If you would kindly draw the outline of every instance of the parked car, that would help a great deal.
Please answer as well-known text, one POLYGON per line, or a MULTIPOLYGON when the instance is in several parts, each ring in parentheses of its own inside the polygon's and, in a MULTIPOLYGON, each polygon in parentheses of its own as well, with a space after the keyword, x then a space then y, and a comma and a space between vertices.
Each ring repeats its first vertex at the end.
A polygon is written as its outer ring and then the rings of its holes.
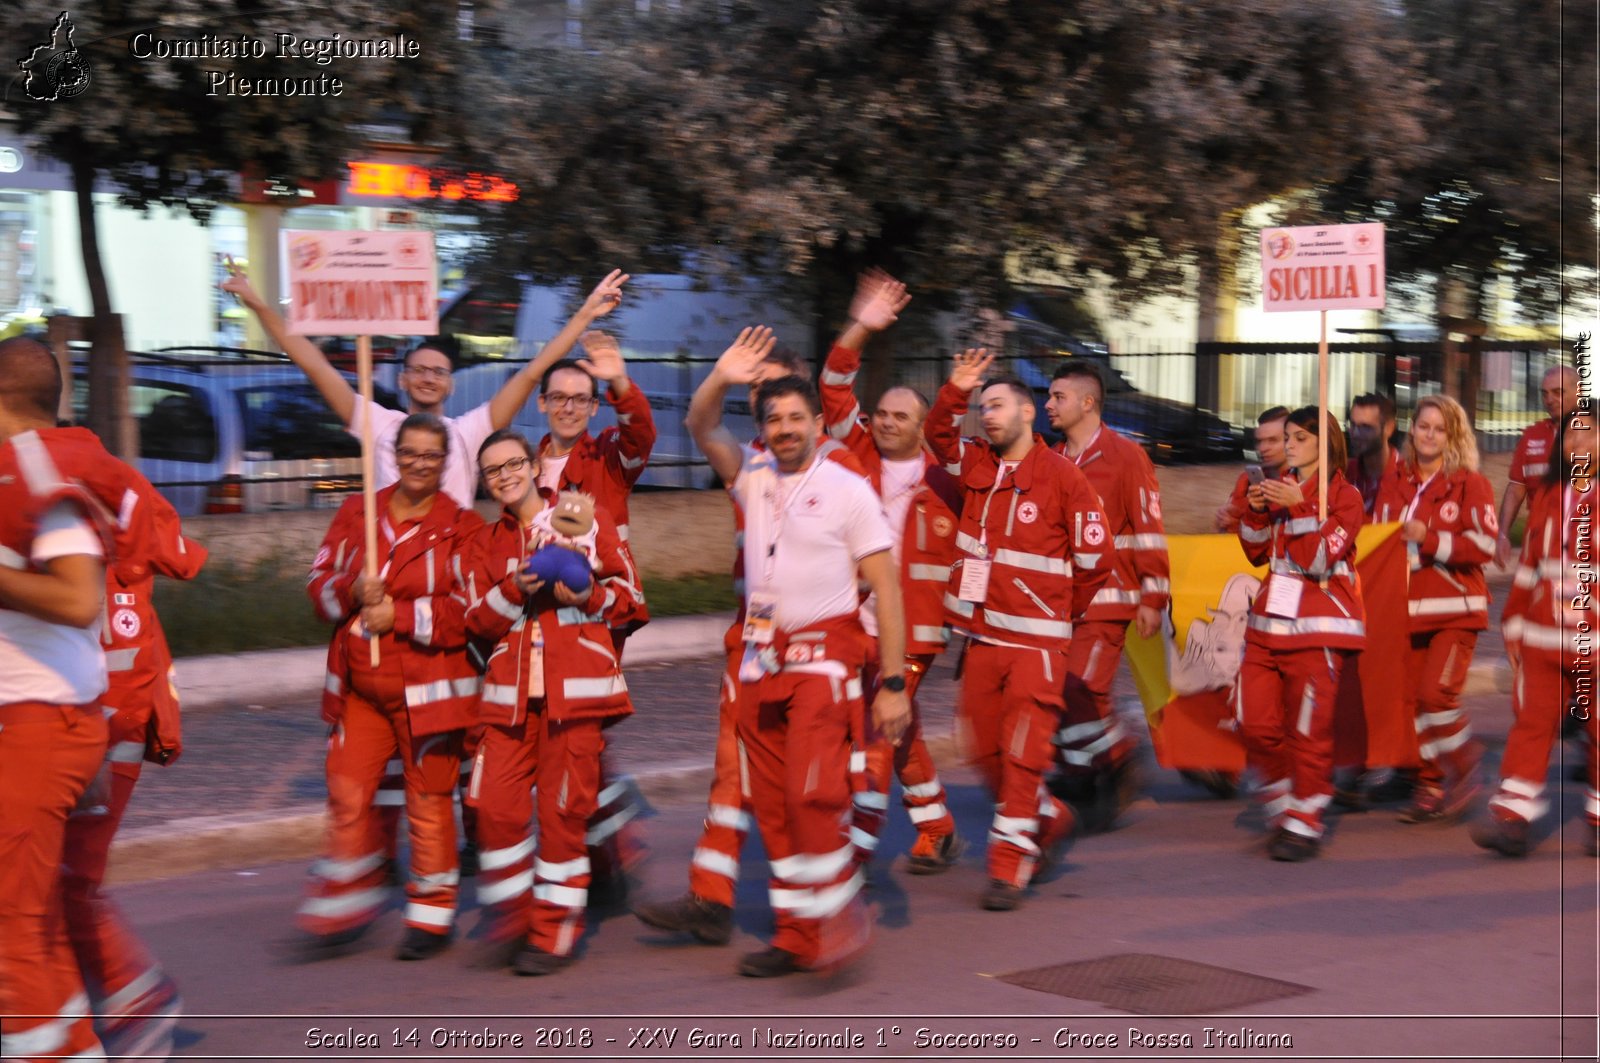
MULTIPOLYGON (((137 357, 131 368, 130 411, 138 423, 140 443, 139 469, 184 516, 215 513, 250 513, 286 509, 335 507, 361 487, 359 440, 349 434, 299 369, 286 364, 208 364, 205 359, 148 361, 137 357)), ((80 423, 87 412, 87 389, 83 366, 74 370, 74 412, 80 423)), ((375 397, 383 406, 396 406, 394 392, 375 388, 375 397)))
POLYGON ((1135 388, 1121 372, 1111 366, 1109 352, 1101 345, 1076 341, 1035 322, 1026 322, 1012 339, 1010 367, 1036 394, 1036 430, 1049 439, 1058 439, 1044 410, 1052 375, 1064 358, 1091 359, 1099 370, 1106 390, 1102 421, 1118 433, 1142 446, 1156 463, 1236 461, 1243 457, 1242 439, 1233 428, 1217 416, 1186 403, 1150 395, 1135 388))

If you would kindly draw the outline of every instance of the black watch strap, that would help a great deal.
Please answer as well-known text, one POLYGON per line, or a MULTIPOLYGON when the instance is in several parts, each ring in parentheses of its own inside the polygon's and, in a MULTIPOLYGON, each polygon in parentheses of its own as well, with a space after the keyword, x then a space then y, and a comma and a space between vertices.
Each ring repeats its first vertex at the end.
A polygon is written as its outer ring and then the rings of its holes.
POLYGON ((904 692, 906 688, 906 681, 904 675, 894 675, 884 677, 881 684, 883 688, 896 693, 904 692))

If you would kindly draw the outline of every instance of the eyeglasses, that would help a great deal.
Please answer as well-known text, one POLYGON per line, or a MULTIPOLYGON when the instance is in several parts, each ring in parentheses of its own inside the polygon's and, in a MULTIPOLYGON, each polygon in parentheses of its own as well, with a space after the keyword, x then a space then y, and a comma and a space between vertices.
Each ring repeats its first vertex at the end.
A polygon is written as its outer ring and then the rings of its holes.
POLYGON ((482 469, 483 479, 487 482, 492 482, 500 478, 504 474, 513 474, 520 471, 529 464, 529 459, 525 457, 517 457, 495 466, 487 466, 482 469))
POLYGON ((399 448, 396 452, 397 462, 401 465, 409 465, 418 464, 432 466, 442 464, 446 458, 446 453, 442 451, 419 451, 408 448, 399 448))
POLYGON ((549 393, 544 396, 544 401, 548 407, 557 409, 570 407, 575 408, 580 408, 593 402, 595 396, 587 395, 571 395, 560 393, 549 393))
POLYGON ((409 364, 404 367, 405 371, 419 376, 430 377, 440 380, 448 380, 452 374, 451 368, 422 365, 415 365, 409 364))

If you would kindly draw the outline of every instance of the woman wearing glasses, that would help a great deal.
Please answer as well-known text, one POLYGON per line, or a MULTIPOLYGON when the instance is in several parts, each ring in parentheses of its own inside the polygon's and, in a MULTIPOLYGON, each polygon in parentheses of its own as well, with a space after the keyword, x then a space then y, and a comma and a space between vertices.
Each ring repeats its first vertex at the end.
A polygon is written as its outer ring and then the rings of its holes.
POLYGON ((467 548, 461 565, 470 604, 465 617, 469 635, 489 648, 478 717, 483 729, 466 801, 477 809, 477 837, 481 866, 477 898, 490 912, 491 955, 525 975, 548 975, 569 966, 583 929, 591 871, 584 835, 598 801, 603 730, 633 711, 609 629, 626 624, 640 605, 614 524, 602 506, 593 507, 596 535, 591 578, 580 588, 558 581, 547 584, 524 573, 527 558, 552 539, 549 506, 539 488, 540 463, 526 438, 512 431, 498 431, 486 440, 478 456, 485 484, 502 509, 500 520, 482 529, 467 548), (536 813, 537 845, 527 826, 536 813))
POLYGON ((459 771, 461 734, 475 717, 479 678, 466 653, 465 598, 460 596, 453 558, 484 523, 472 510, 462 508, 440 487, 451 438, 443 421, 429 413, 410 414, 399 427, 394 452, 399 481, 378 491, 378 576, 366 577, 362 497, 352 497, 340 508, 314 561, 307 591, 323 619, 337 624, 329 651, 322 715, 332 726, 326 765, 329 807, 328 857, 318 863, 297 919, 313 952, 346 945, 363 934, 386 906, 385 839, 373 798, 391 758, 404 764, 405 807, 410 827, 411 877, 407 885, 406 932, 397 958, 414 961, 436 954, 448 945, 457 907, 458 875, 452 794, 459 771), (379 653, 373 665, 369 640, 376 637, 379 653))

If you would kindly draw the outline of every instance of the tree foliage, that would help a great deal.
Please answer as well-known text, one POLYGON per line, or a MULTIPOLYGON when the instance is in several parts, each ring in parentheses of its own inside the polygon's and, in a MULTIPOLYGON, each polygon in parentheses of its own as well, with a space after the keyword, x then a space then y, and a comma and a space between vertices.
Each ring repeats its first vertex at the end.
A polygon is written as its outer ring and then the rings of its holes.
POLYGON ((848 275, 869 261, 898 271, 921 290, 998 294, 1020 266, 1045 265, 1078 279, 1099 273, 1126 299, 1185 290, 1195 261, 1215 252, 1220 219, 1287 190, 1340 179, 1359 164, 1380 188, 1425 137, 1416 105, 1425 88, 1389 5, 1373 0, 1324 5, 1257 0, 1072 0, 685 0, 676 14, 626 0, 585 24, 586 50, 504 55, 470 82, 476 111, 462 150, 523 184, 526 197, 504 220, 495 260, 505 270, 560 275, 610 262, 671 259, 678 249, 695 248, 699 268, 756 266, 800 276, 848 275))
POLYGON ((1596 62, 1597 8, 1578 0, 1406 0, 1404 26, 1425 59, 1429 147, 1398 166, 1381 186, 1362 170, 1322 190, 1319 206, 1352 217, 1387 222, 1390 276, 1428 283, 1445 277, 1463 282, 1476 302, 1470 312, 1481 316, 1490 279, 1509 281, 1518 302, 1535 314, 1551 314, 1566 294, 1567 267, 1595 267, 1597 86, 1596 62))

